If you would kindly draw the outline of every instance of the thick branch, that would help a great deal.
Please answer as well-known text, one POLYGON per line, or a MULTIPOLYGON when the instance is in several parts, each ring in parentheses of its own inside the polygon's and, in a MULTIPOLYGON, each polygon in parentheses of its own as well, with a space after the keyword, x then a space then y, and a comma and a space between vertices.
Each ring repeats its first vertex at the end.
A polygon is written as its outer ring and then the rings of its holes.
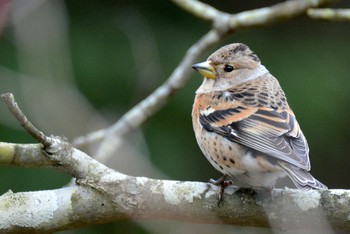
POLYGON ((224 201, 220 207, 217 206, 217 198, 218 187, 205 183, 162 180, 156 180, 143 177, 132 177, 113 171, 82 152, 70 147, 66 142, 56 139, 56 144, 51 146, 52 154, 47 155, 42 152, 40 145, 21 145, 0 143, 0 164, 7 165, 54 167, 67 172, 76 178, 79 185, 63 189, 14 194, 10 192, 0 197, 0 217, 12 217, 0 219, 0 231, 26 232, 33 229, 37 231, 54 231, 94 224, 131 219, 168 219, 207 223, 220 223, 259 227, 323 229, 332 227, 336 229, 350 231, 350 224, 347 217, 350 212, 350 191, 344 190, 331 190, 303 192, 295 189, 275 190, 271 192, 262 190, 241 189, 237 191, 235 187, 229 187, 225 190, 224 201))
POLYGON ((8 143, 0 142, 0 165, 7 165, 23 167, 52 167, 54 166, 51 160, 48 159, 43 152, 40 144, 20 144, 8 143))
POLYGON ((113 171, 82 152, 72 147, 65 141, 58 138, 53 138, 53 143, 44 152, 39 145, 20 145, 4 143, 0 143, 0 164, 7 165, 54 167, 67 172, 77 179, 78 185, 63 189, 56 190, 21 193, 16 194, 9 192, 0 197, 0 232, 26 232, 31 231, 42 232, 55 231, 95 224, 130 219, 167 219, 209 223, 220 223, 259 227, 323 229, 332 227, 341 230, 350 230, 350 225, 347 219, 347 215, 350 211, 350 192, 344 190, 303 192, 298 190, 275 190, 271 192, 257 191, 245 189, 226 188, 223 206, 217 207, 217 195, 218 187, 208 184, 196 182, 186 182, 150 179, 143 177, 132 177, 113 171))
MULTIPOLYGON (((217 207, 217 187, 208 184, 196 182, 186 182, 162 180, 155 180, 142 177, 130 177, 117 173, 113 173, 97 184, 109 189, 102 192, 88 187, 76 186, 56 190, 20 193, 8 192, 0 197, 0 232, 14 232, 43 231, 50 232, 78 227, 87 226, 103 223, 120 221, 128 219, 135 220, 142 220, 149 219, 156 220, 167 219, 201 223, 220 223, 259 227, 271 227, 281 229, 302 229, 327 230, 331 232, 331 228, 350 232, 350 224, 348 220, 350 209, 350 192, 346 190, 314 191, 306 192, 292 189, 284 190, 273 190, 271 197, 262 191, 255 191, 248 189, 242 189, 233 194, 233 189, 228 188, 221 206, 217 207)), ((94 181, 90 184, 96 185, 94 181)))
POLYGON ((85 180, 89 179, 99 181, 102 175, 107 175, 114 171, 95 160, 83 152, 74 148, 67 142, 59 138, 53 138, 56 144, 53 144, 44 151, 42 149, 40 144, 16 144, 0 142, 0 165, 7 165, 25 167, 56 168, 69 174, 73 177, 77 179, 85 180))

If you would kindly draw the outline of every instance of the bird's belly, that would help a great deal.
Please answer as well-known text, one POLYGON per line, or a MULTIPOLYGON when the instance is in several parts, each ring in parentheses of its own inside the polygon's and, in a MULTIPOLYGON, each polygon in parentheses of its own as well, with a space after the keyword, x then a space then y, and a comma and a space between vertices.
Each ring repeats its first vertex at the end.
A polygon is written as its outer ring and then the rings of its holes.
POLYGON ((230 141, 223 137, 215 133, 208 132, 202 129, 200 134, 196 132, 196 138, 201 150, 208 160, 214 167, 216 169, 224 174, 227 174, 231 176, 237 175, 245 172, 241 165, 242 157, 245 153, 243 148, 239 145, 230 141))
POLYGON ((277 179, 286 176, 286 173, 277 165, 266 159, 270 156, 260 155, 253 155, 249 149, 229 140, 215 133, 204 131, 206 130, 201 130, 202 132, 196 132, 196 139, 203 153, 211 164, 213 165, 215 169, 234 178, 235 181, 243 185, 271 187, 276 183, 277 179))

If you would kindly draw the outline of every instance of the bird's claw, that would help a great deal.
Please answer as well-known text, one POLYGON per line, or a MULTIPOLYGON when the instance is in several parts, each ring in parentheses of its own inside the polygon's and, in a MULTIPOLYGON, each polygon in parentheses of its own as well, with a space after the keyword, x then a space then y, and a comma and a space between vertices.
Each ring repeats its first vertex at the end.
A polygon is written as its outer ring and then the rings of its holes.
POLYGON ((230 180, 226 180, 226 178, 229 176, 227 175, 223 175, 223 176, 216 180, 212 179, 209 180, 209 183, 214 184, 212 185, 220 186, 220 187, 219 195, 218 206, 220 205, 221 201, 223 201, 223 197, 224 191, 226 187, 233 184, 234 183, 230 180))

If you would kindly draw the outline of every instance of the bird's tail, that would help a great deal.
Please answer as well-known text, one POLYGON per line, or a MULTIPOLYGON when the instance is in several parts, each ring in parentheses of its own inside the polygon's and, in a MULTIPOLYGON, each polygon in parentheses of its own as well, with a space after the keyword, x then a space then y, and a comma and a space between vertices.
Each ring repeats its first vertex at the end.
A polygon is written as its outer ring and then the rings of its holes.
POLYGON ((324 190, 329 189, 325 185, 316 179, 307 171, 303 169, 298 168, 290 164, 283 162, 279 163, 279 164, 283 170, 285 170, 295 185, 298 189, 306 191, 311 189, 315 189, 324 190))

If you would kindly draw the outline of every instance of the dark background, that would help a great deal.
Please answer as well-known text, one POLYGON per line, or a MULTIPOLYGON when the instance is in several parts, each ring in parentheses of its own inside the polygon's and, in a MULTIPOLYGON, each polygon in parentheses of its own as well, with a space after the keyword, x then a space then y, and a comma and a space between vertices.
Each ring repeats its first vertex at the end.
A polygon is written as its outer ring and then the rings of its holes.
MULTIPOLYGON (((48 11, 42 9, 44 4, 21 6, 20 9, 29 9, 20 21, 16 21, 16 4, 11 5, 12 9, 0 40, 0 92, 13 92, 25 111, 36 110, 28 116, 38 127, 49 134, 62 135, 70 139, 114 122, 124 113, 163 83, 182 59, 187 49, 209 30, 211 24, 200 20, 167 1, 55 1, 49 15, 45 16, 48 20, 57 13, 61 20, 57 28, 37 18, 48 11), (38 84, 49 82, 51 86, 56 87, 63 82, 73 87, 93 113, 103 118, 103 124, 85 115, 78 108, 71 108, 66 113, 65 105, 69 100, 43 108, 30 101, 37 98, 48 104, 54 99, 65 98, 64 89, 57 88, 43 95, 42 90, 48 90, 39 85, 26 85, 19 79, 27 79, 20 74, 40 79, 38 84), (38 39, 51 35, 48 41, 54 45, 57 38, 61 38, 59 44, 65 49, 53 48, 51 55, 46 49, 51 47, 38 42, 35 47, 18 35, 18 30, 28 30, 28 38, 38 39), (61 117, 52 111, 60 110, 61 117)), ((258 54, 263 63, 280 82, 296 115, 310 146, 310 157, 312 165, 312 174, 330 188, 349 188, 350 182, 349 174, 350 128, 349 120, 350 108, 350 66, 350 23, 316 21, 303 16, 293 20, 263 27, 236 32, 224 42, 209 51, 199 62, 205 60, 208 55, 222 45, 234 42, 243 42, 258 54)), ((163 173, 155 174, 121 168, 115 163, 115 168, 126 174, 194 181, 204 181, 221 176, 204 158, 195 141, 191 123, 191 110, 195 91, 202 81, 201 76, 193 72, 193 77, 182 90, 176 93, 165 107, 157 113, 137 133, 129 135, 131 147, 135 143, 138 152, 163 173)), ((10 189, 15 192, 57 188, 66 184, 71 178, 61 172, 50 169, 0 167, 0 194, 4 193, 10 189)), ((0 142, 35 143, 33 139, 18 127, 3 105, 0 105, 0 142)), ((122 222, 62 233, 96 233, 103 231, 126 233, 150 233, 155 232, 144 227, 144 223, 122 222)), ((231 13, 270 5, 278 1, 225 1, 207 1, 218 9, 231 13)), ((161 223, 175 228, 177 222, 149 222, 155 226, 161 223)), ((346 6, 343 0, 337 7, 346 6)), ((232 230, 227 225, 222 231, 232 230)), ((202 230, 212 230, 203 225, 202 230)), ((86 149, 90 154, 94 149, 86 149)))

